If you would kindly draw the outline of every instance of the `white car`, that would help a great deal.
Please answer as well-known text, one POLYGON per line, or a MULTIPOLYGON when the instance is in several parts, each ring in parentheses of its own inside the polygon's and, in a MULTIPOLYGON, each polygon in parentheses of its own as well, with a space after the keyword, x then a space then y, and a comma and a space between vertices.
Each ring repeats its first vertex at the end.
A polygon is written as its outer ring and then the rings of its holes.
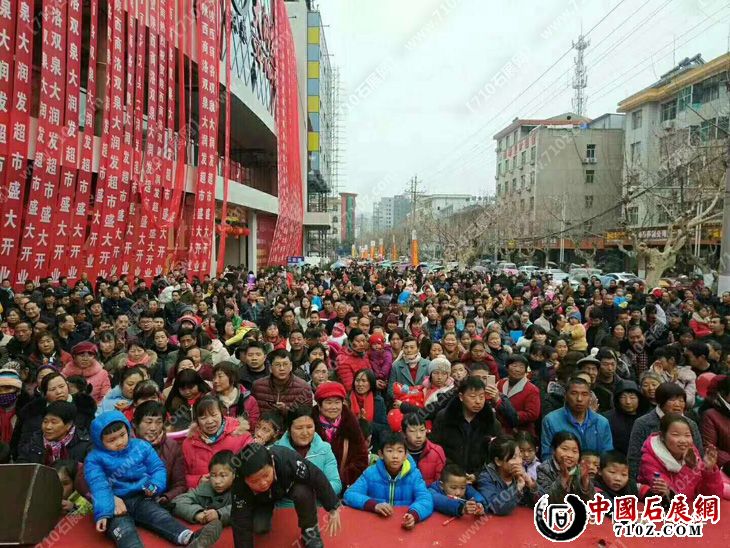
POLYGON ((539 268, 535 266, 530 265, 527 265, 519 267, 518 271, 525 274, 529 276, 538 272, 539 268))
POLYGON ((569 274, 560 269, 554 268, 549 268, 551 269, 546 269, 542 271, 544 274, 549 275, 554 283, 559 284, 565 279, 569 277, 569 274))
POLYGON ((617 281, 622 281, 626 282, 630 280, 634 280, 638 278, 638 275, 628 272, 615 272, 613 273, 609 273, 605 274, 605 277, 609 277, 617 281))
POLYGON ((503 273, 508 276, 518 276, 518 271, 517 267, 514 263, 508 262, 501 262, 497 264, 497 273, 503 273))

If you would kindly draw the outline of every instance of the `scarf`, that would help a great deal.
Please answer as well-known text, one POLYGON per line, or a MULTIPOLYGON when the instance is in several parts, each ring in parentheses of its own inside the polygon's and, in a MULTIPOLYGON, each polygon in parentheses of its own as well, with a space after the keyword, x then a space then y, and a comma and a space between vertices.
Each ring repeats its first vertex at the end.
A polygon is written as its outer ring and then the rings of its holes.
POLYGON ((148 368, 150 364, 151 360, 150 355, 145 352, 144 357, 139 360, 135 361, 131 360, 128 354, 127 355, 126 367, 131 368, 141 366, 148 368))
POLYGON ((420 353, 418 353, 412 358, 408 358, 404 353, 403 355, 403 359, 410 369, 411 368, 415 368, 419 363, 421 359, 421 357, 420 353))
POLYGON ((204 443, 208 445, 212 445, 216 443, 222 436, 224 432, 226 424, 226 420, 224 417, 220 426, 217 431, 213 435, 209 436, 202 432, 201 429, 200 435, 201 439, 204 443))
POLYGON ((335 421, 330 421, 326 418, 320 414, 319 419, 320 425, 324 428, 325 432, 325 436, 330 444, 331 443, 340 426, 342 418, 341 416, 334 420, 335 421))
POLYGON ((508 398, 512 396, 521 392, 524 388, 528 382, 526 377, 524 377, 512 386, 511 387, 509 381, 505 382, 502 387, 502 393, 508 397, 508 398))
POLYGON ((65 436, 59 440, 50 441, 43 438, 44 449, 49 453, 51 463, 55 462, 61 459, 62 453, 71 441, 75 433, 75 426, 72 426, 71 428, 65 436))
POLYGON ((373 422, 374 416, 374 396, 372 392, 369 392, 363 396, 356 394, 354 390, 350 394, 350 408, 354 415, 359 418, 361 410, 365 409, 365 419, 369 422, 373 422))

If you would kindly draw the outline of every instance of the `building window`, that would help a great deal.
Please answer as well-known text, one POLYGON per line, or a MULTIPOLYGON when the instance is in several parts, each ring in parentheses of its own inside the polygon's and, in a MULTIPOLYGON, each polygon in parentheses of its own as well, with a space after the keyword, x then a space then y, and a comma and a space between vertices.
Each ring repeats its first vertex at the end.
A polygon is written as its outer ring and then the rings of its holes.
POLYGON ((628 224, 633 226, 638 224, 638 206, 629 206, 626 211, 628 224))
POLYGON ((526 163, 526 151, 522 151, 521 154, 521 165, 523 165, 523 167, 526 163))
POLYGON ((590 161, 595 161, 596 157, 596 145, 594 144, 588 144, 586 148, 586 158, 590 161))
POLYGON ((517 180, 515 177, 513 180, 512 188, 513 192, 517 191, 517 180))
POLYGON ((520 201, 520 210, 524 210, 525 208, 525 201, 526 200, 522 199, 520 201))
POLYGON ((722 117, 717 117, 717 138, 720 139, 727 138, 729 131, 729 118, 726 116, 722 117))
POLYGON ((593 195, 586 195, 585 198, 585 208, 587 209, 591 209, 593 206, 593 195))
POLYGON ((534 163, 536 158, 536 146, 532 146, 530 152, 530 159, 531 163, 534 163))
POLYGON ((585 175, 585 183, 588 184, 594 184, 595 170, 586 170, 585 175))
POLYGON ((700 126, 696 125, 691 125, 689 128, 689 144, 695 146, 700 144, 700 126))
POLYGON ((640 162, 641 158, 641 142, 639 141, 631 144, 630 147, 630 160, 632 164, 640 162))
POLYGON ((661 105, 661 116, 660 118, 661 122, 672 120, 676 119, 677 107, 677 100, 672 100, 661 105))
POLYGON ((677 111, 680 112, 684 111, 691 102, 692 94, 692 86, 687 86, 680 91, 677 98, 677 111))
POLYGON ((703 120, 700 126, 700 138, 701 142, 705 143, 712 139, 715 139, 716 135, 716 129, 714 117, 713 119, 703 120))
POLYGON ((529 175, 530 186, 534 185, 535 181, 535 172, 531 172, 529 175))
POLYGON ((520 189, 523 190, 524 190, 525 186, 525 177, 526 176, 522 175, 520 177, 520 189))
POLYGON ((632 112, 632 129, 635 130, 641 128, 642 124, 642 111, 640 108, 639 110, 632 112))
POLYGON ((530 211, 533 211, 534 209, 534 197, 530 197, 529 202, 530 211))

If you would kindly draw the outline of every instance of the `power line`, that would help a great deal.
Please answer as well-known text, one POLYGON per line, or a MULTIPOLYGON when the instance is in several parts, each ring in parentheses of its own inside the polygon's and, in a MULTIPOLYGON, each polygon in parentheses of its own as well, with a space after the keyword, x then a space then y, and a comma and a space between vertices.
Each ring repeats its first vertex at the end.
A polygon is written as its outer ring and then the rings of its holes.
MULTIPOLYGON (((486 128, 495 120, 499 117, 521 97, 524 95, 573 50, 572 44, 566 51, 513 99, 509 103, 463 140, 455 149, 457 149, 461 147, 486 128)), ((617 4, 602 17, 583 35, 586 37, 602 23, 619 7, 627 0, 620 0, 617 4)), ((457 161, 461 158, 458 156, 457 161)))

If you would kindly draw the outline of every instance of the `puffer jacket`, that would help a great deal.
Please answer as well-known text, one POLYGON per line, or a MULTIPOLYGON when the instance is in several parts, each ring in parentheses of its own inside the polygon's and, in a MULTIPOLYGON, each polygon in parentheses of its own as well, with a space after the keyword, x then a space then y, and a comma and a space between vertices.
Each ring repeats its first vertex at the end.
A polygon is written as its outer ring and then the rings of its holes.
POLYGON ((73 361, 63 368, 62 373, 67 379, 69 376, 78 375, 83 376, 92 387, 91 396, 98 405, 102 401, 104 397, 111 389, 111 383, 109 374, 97 360, 92 365, 84 369, 79 368, 73 361))
POLYGON ((709 409, 702 415, 701 424, 701 432, 702 440, 705 445, 714 445, 718 451, 718 465, 721 467, 725 466, 730 460, 730 405, 719 400, 721 396, 717 396, 710 400, 704 400, 713 407, 709 409))
POLYGON ((110 411, 100 415, 91 423, 91 437, 94 448, 85 459, 84 475, 94 500, 94 520, 98 521, 103 518, 111 518, 114 514, 114 496, 122 498, 140 493, 146 488, 152 488, 158 493, 164 493, 167 486, 167 474, 164 464, 150 444, 146 441, 131 437, 131 425, 120 411, 110 411), (122 422, 130 435, 128 445, 122 451, 110 451, 103 446, 102 431, 113 422, 122 422))
MULTIPOLYGON (((436 481, 429 486, 429 491, 433 499, 434 506, 434 510, 448 516, 462 516, 465 505, 464 501, 447 495, 444 491, 441 481, 436 481)), ((486 508, 486 501, 480 492, 471 485, 467 485, 465 495, 465 500, 472 500, 486 508)))
POLYGON ((393 478, 387 470, 382 459, 365 471, 356 482, 345 491, 343 501, 346 505, 357 509, 373 511, 376 504, 384 502, 396 507, 408 506, 408 512, 414 515, 417 521, 422 521, 430 517, 433 511, 433 499, 428 490, 421 474, 412 458, 408 456, 397 476, 393 478))
POLYGON ((520 493, 517 489, 517 482, 513 480, 511 484, 507 485, 501 477, 494 464, 490 463, 484 467, 478 477, 477 488, 486 502, 485 509, 493 514, 503 516, 511 514, 517 506, 533 507, 536 497, 536 491, 531 491, 526 488, 520 493))
POLYGON ((358 371, 365 369, 371 369, 370 363, 367 354, 360 354, 354 351, 349 346, 344 348, 339 354, 336 361, 336 370, 340 381, 348 392, 352 389, 354 378, 358 371))
POLYGON ((388 381, 393 362, 393 355, 390 347, 384 347, 381 351, 369 350, 367 354, 371 367, 375 375, 377 380, 388 381))
POLYGON ((242 385, 238 385, 238 395, 233 403, 229 405, 219 397, 226 411, 224 416, 231 417, 236 417, 243 416, 248 420, 250 427, 250 431, 254 431, 260 416, 259 406, 256 400, 253 396, 251 392, 242 385))
POLYGON ((310 405, 313 400, 313 395, 310 385, 302 379, 292 374, 288 383, 285 387, 279 388, 274 385, 270 375, 264 378, 254 381, 252 388, 252 393, 258 404, 261 413, 270 410, 277 410, 275 403, 282 402, 290 409, 298 406, 304 404, 310 405))
POLYGON ((511 425, 501 410, 497 412, 497 416, 506 434, 512 434, 514 428, 529 432, 536 437, 536 425, 540 418, 541 408, 541 400, 539 388, 526 378, 519 382, 514 386, 509 386, 509 379, 500 379, 497 383, 497 388, 501 394, 507 396, 517 415, 518 425, 511 425))
POLYGON ((248 431, 240 432, 238 419, 225 418, 226 422, 222 436, 214 444, 207 444, 201 438, 201 431, 197 428, 183 441, 182 450, 185 463, 187 486, 192 489, 199 485, 201 477, 209 473, 209 464, 214 454, 223 450, 229 450, 237 454, 254 440, 248 431))
POLYGON ((223 493, 217 493, 213 488, 209 482, 203 482, 200 486, 185 493, 179 495, 172 501, 173 505, 173 514, 185 520, 190 523, 196 523, 195 517, 198 513, 209 509, 213 509, 217 511, 220 517, 221 523, 225 526, 230 525, 231 507, 231 502, 232 498, 230 489, 223 493))
MULTIPOLYGON (((334 492, 339 496, 342 489, 342 483, 339 476, 338 466, 336 458, 329 443, 323 441, 319 434, 315 433, 313 440, 304 458, 322 471, 327 478, 334 492)), ((288 432, 273 445, 283 446, 295 451, 288 432)), ((285 499, 276 505, 282 507, 293 507, 292 500, 285 499)))
POLYGON ((427 486, 439 480, 442 471, 446 464, 446 459, 443 448, 427 439, 425 445, 422 451, 421 457, 418 462, 418 467, 427 486))
MULTIPOLYGON (((369 451, 356 417, 347 407, 343 407, 340 426, 329 443, 337 460, 341 480, 344 487, 351 485, 358 479, 369 464, 369 451)), ((315 407, 313 411, 313 417, 315 424, 315 431, 325 442, 327 438, 324 428, 319 421, 319 408, 315 407)))
POLYGON ((121 386, 117 385, 107 393, 101 403, 97 408, 96 414, 97 416, 104 412, 116 409, 116 404, 124 402, 129 403, 131 406, 132 401, 124 397, 122 393, 121 386))
MULTIPOLYGON (((50 467, 53 463, 51 453, 45 449, 42 431, 36 431, 28 440, 28 441, 20 446, 16 462, 21 463, 30 463, 43 464, 50 467)), ((77 463, 83 462, 87 454, 91 448, 91 444, 88 432, 84 430, 77 429, 70 441, 61 452, 59 460, 71 460, 77 463)))
POLYGON ((641 458, 637 480, 640 484, 650 485, 657 475, 666 482, 673 493, 686 495, 688 501, 693 501, 698 494, 723 496, 723 484, 722 473, 716 465, 712 470, 706 468, 699 452, 696 447, 692 447, 697 464, 693 469, 684 462, 678 462, 671 454, 662 441, 659 434, 653 434, 643 443, 641 458))

